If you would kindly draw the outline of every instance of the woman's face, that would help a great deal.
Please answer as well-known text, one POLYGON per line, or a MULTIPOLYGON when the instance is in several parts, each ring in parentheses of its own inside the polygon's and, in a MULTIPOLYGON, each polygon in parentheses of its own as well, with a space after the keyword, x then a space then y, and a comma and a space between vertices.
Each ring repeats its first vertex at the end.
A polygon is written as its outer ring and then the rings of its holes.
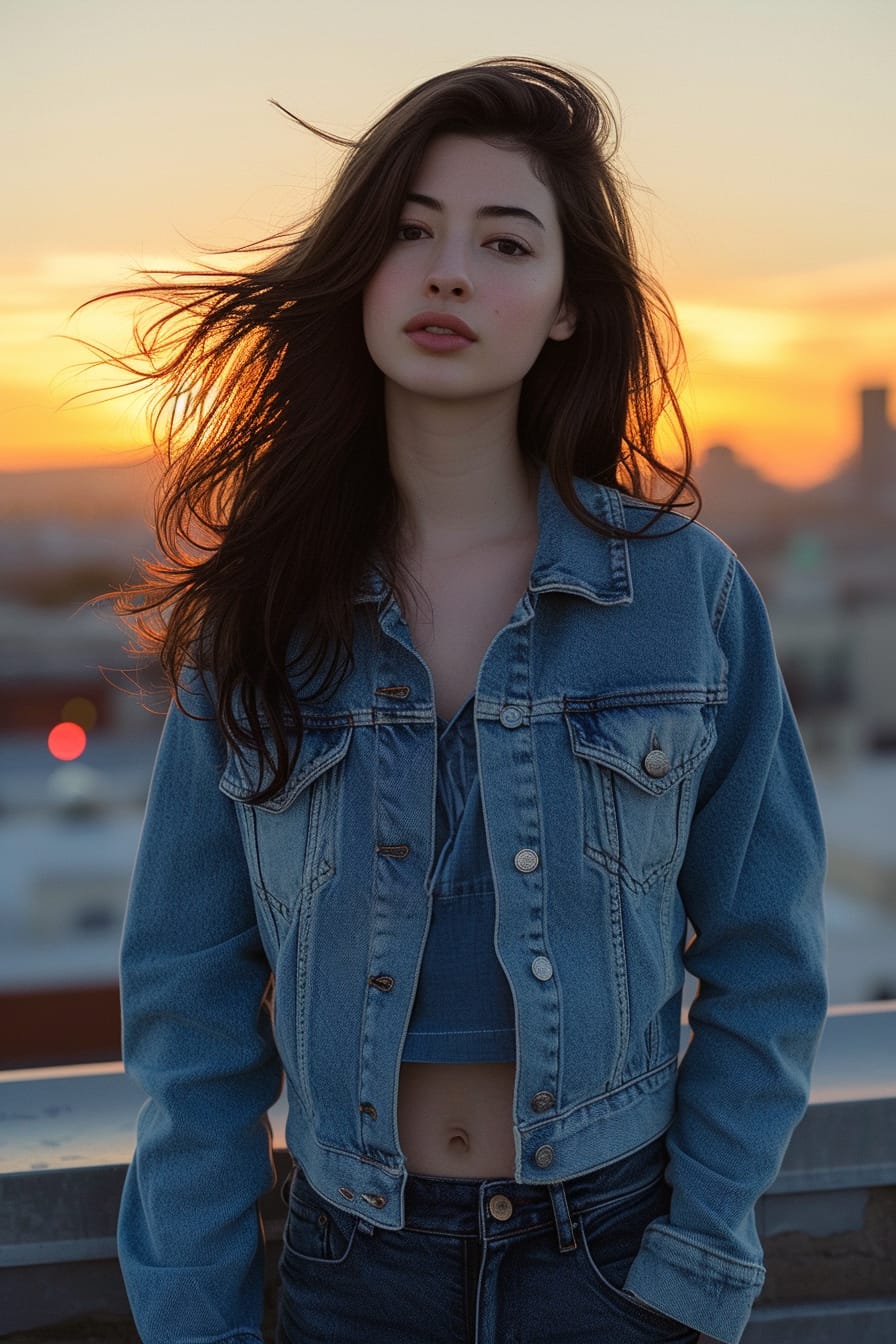
POLYGON ((524 150, 496 147, 476 138, 446 133, 431 140, 401 214, 393 243, 363 291, 363 325, 369 353, 388 381, 412 395, 451 401, 517 391, 547 339, 565 340, 574 330, 574 316, 562 302, 564 274, 563 241, 552 192, 533 174, 524 150), (422 313, 461 319, 475 339, 462 341, 409 333, 408 328, 422 313))

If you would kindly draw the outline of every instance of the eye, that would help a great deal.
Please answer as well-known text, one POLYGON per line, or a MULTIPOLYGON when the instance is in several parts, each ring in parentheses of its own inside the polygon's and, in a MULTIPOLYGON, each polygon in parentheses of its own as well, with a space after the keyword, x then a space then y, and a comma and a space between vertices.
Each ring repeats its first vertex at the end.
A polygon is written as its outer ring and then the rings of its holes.
POLYGON ((403 224, 398 226, 397 234, 398 234, 399 241, 416 241, 416 239, 405 239, 400 236, 408 231, 422 233, 423 231, 422 226, 411 224, 403 224))
POLYGON ((501 252, 500 255, 509 256, 532 255, 529 249, 515 239, 509 238, 501 238, 492 241, 498 246, 505 244, 518 249, 517 253, 501 252))

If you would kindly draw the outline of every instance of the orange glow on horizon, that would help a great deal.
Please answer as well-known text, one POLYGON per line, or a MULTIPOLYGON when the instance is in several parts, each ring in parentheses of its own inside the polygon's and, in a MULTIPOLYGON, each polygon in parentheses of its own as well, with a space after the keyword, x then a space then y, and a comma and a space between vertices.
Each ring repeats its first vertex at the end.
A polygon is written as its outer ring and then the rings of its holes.
MULTIPOLYGON (((858 388, 890 383, 894 374, 885 356, 896 344, 896 256, 878 262, 729 286, 727 293, 700 294, 698 285, 675 303, 687 351, 687 370, 681 399, 697 462, 712 443, 726 443, 747 463, 775 482, 793 487, 812 485, 834 473, 858 446, 858 388)), ((77 337, 116 351, 129 351, 136 300, 100 304, 71 319, 74 309, 89 296, 134 282, 119 258, 103 254, 45 256, 25 270, 0 264, 0 347, 0 404, 3 408, 0 471, 116 464, 148 454, 147 389, 123 390, 128 376, 112 367, 83 368, 94 356, 67 337, 77 337)), ((147 264, 148 269, 184 265, 167 257, 147 264)))

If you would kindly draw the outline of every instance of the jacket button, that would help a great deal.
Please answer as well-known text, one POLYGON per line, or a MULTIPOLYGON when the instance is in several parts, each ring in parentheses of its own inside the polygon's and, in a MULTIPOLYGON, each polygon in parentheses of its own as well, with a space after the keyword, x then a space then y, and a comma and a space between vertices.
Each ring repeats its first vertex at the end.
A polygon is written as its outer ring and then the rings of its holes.
POLYGON ((551 1108, 555 1103, 555 1095, 548 1091, 540 1091, 531 1098, 530 1105, 532 1110, 538 1112, 543 1112, 551 1108))
POLYGON ((368 979, 368 984, 381 990, 390 992, 394 985, 394 978, 388 975, 371 975, 368 979))
POLYGON ((671 768, 671 763, 663 750, 655 749, 647 753, 643 761, 643 767, 646 773, 653 778, 661 778, 668 774, 671 768))
MULTIPOLYGON (((350 1200, 354 1200, 354 1192, 345 1187, 339 1187, 337 1192, 346 1199, 350 1200)), ((537 1161, 537 1154, 536 1159, 537 1161)))
POLYGON ((536 1151, 534 1155, 535 1164, 540 1168, 546 1168, 552 1165, 554 1158, 554 1151, 551 1145, 542 1145, 536 1151))
POLYGON ((531 849, 523 848, 518 851, 514 857, 514 865, 519 872, 528 873, 533 871, 539 866, 539 857, 537 852, 531 849))
POLYGON ((397 684, 393 684, 375 688, 375 694, 394 699, 406 699, 410 693, 411 688, 407 685, 397 684))
POLYGON ((523 714, 521 709, 515 705, 504 705, 500 711, 499 715, 499 719, 502 725, 507 728, 516 728, 523 722, 523 714))
POLYGON ((544 956, 539 956, 534 958, 531 964, 531 969, 534 976, 541 981, 546 981, 553 977, 553 968, 548 958, 544 956))
POLYGON ((368 1114, 371 1118, 376 1119, 378 1114, 376 1108, 371 1104, 365 1103, 360 1105, 359 1109, 360 1113, 368 1114))
POLYGON ((366 1202, 376 1208, 383 1208, 387 1201, 385 1197, 381 1195, 375 1194, 362 1193, 361 1198, 366 1202))

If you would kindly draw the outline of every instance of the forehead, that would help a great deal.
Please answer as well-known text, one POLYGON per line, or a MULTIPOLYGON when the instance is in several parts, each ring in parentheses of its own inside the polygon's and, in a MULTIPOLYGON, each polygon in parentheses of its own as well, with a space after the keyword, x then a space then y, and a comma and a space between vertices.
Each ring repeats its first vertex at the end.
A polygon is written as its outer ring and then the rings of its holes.
POLYGON ((546 223, 556 221, 553 193, 534 173, 528 151, 518 146, 493 143, 472 136, 445 133, 433 137, 428 144, 418 171, 412 179, 409 190, 432 196, 450 206, 501 204, 528 207, 546 223))

